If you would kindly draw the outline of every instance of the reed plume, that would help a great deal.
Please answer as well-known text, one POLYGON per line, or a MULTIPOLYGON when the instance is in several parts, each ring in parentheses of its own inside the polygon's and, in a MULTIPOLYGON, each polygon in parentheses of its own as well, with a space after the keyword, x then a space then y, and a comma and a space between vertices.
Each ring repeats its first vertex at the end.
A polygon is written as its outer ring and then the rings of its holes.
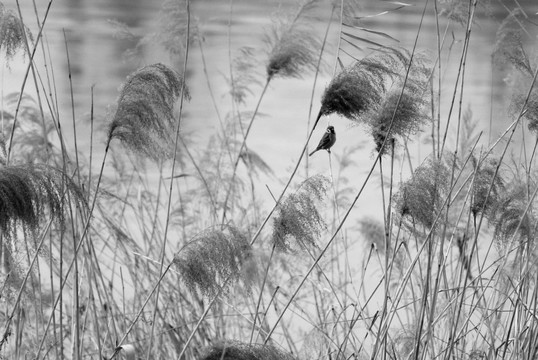
POLYGON ((533 241, 536 230, 536 210, 533 203, 529 208, 529 188, 532 192, 536 187, 536 182, 533 181, 529 184, 519 179, 513 179, 507 186, 496 206, 491 211, 489 218, 490 223, 494 226, 494 238, 497 244, 502 248, 506 246, 514 238, 522 244, 528 241, 533 241))
POLYGON ((252 174, 257 176, 261 174, 261 173, 270 175, 274 175, 273 171, 263 158, 256 152, 250 149, 244 149, 240 156, 240 157, 244 164, 252 173, 252 174))
POLYGON ((389 80, 399 77, 404 64, 401 60, 407 58, 399 49, 387 48, 386 51, 376 53, 352 64, 351 66, 345 68, 333 78, 323 93, 321 101, 321 107, 317 119, 314 124, 314 129, 322 115, 325 116, 334 113, 353 121, 361 121, 363 114, 379 107, 387 87, 389 80))
MULTIPOLYGON (((189 290, 193 292, 199 290, 202 294, 213 297, 220 292, 222 288, 226 289, 231 285, 229 281, 237 281, 242 275, 242 267, 252 255, 252 248, 244 234, 234 227, 229 226, 224 229, 209 229, 203 232, 190 242, 174 256, 174 262, 189 290), (226 279, 230 280, 222 284, 226 279)), ((250 284, 246 283, 247 291, 250 284)))
POLYGON ((64 204, 66 200, 66 192, 69 192, 71 199, 80 205, 86 205, 84 195, 80 189, 69 177, 59 170, 45 165, 11 165, 0 168, 0 228, 4 234, 9 236, 15 229, 17 224, 21 224, 26 228, 33 231, 37 229, 41 216, 47 209, 50 215, 62 225, 64 221, 64 204))
POLYGON ((512 115, 518 116, 522 111, 523 115, 523 118, 527 120, 527 124, 529 131, 538 134, 538 92, 534 86, 528 98, 526 94, 519 92, 513 95, 512 102, 510 108, 512 115))
POLYGON ((500 174, 496 173, 496 169, 499 162, 495 159, 491 159, 478 163, 474 156, 472 159, 475 165, 475 173, 472 185, 471 211, 474 217, 479 213, 484 213, 487 217, 497 208, 500 201, 505 190, 505 184, 500 174))
POLYGON ((440 160, 428 159, 414 171, 412 178, 408 180, 401 185, 399 190, 394 196, 394 205, 397 213, 403 218, 410 217, 414 223, 420 223, 427 228, 431 229, 437 217, 442 210, 443 203, 446 198, 449 187, 448 179, 450 179, 450 172, 445 164, 440 160))
POLYGON ((532 66, 527 53, 524 48, 523 43, 524 30, 521 24, 521 20, 526 16, 517 8, 504 19, 496 33, 496 40, 493 52, 493 59, 495 64, 499 66, 510 64, 523 73, 528 76, 533 76, 533 71, 532 66))
POLYGON ((174 70, 162 64, 158 63, 141 68, 129 76, 121 89, 116 111, 108 131, 108 140, 117 139, 133 151, 156 160, 164 157, 168 158, 172 156, 175 130, 174 104, 184 86, 183 78, 174 70))
POLYGON ((25 32, 30 40, 32 40, 32 35, 30 31, 16 15, 13 11, 5 9, 4 3, 0 3, 0 50, 4 51, 6 55, 6 63, 8 63, 14 56, 17 51, 22 50, 26 53, 25 38, 25 32))
POLYGON ((415 134, 421 130, 421 126, 425 124, 428 118, 424 111, 424 106, 425 102, 420 93, 407 90, 402 91, 398 88, 389 92, 381 104, 379 109, 366 119, 367 124, 374 139, 377 152, 386 153, 388 147, 381 148, 386 138, 390 139, 392 143, 396 136, 400 137, 404 137, 415 134))
POLYGON ((258 60, 256 59, 254 49, 250 47, 243 47, 238 50, 238 54, 234 58, 232 62, 233 72, 233 78, 226 78, 229 86, 229 92, 233 100, 238 104, 245 105, 247 96, 254 94, 252 88, 255 85, 262 85, 259 75, 256 71, 258 65, 258 60))
POLYGON ((252 344, 235 341, 221 341, 216 343, 207 349, 201 358, 201 360, 296 360, 296 358, 291 354, 284 352, 272 345, 260 344, 252 344))
POLYGON ((373 218, 369 217, 364 217, 359 220, 359 230, 368 245, 373 244, 379 252, 384 253, 385 251, 385 229, 383 223, 373 218))
POLYGON ((320 111, 320 115, 328 115, 336 113, 349 119, 359 119, 360 115, 371 107, 378 104, 381 100, 381 94, 384 89, 383 77, 372 76, 361 66, 361 63, 357 63, 342 70, 329 84, 324 93, 321 101, 322 105, 320 111))
POLYGON ((293 251, 297 246, 302 249, 315 246, 322 230, 327 226, 317 208, 317 204, 324 198, 329 182, 325 176, 317 175, 306 180, 300 185, 299 189, 296 193, 288 195, 281 203, 278 208, 277 213, 273 221, 273 231, 272 240, 277 250, 285 252, 293 251))
POLYGON ((266 41, 269 45, 271 49, 266 67, 267 79, 277 76, 282 77, 291 77, 296 78, 301 77, 304 71, 314 71, 317 66, 318 53, 321 46, 321 42, 315 35, 314 29, 304 21, 308 13, 315 7, 319 0, 310 0, 304 2, 293 18, 277 19, 274 23, 270 33, 266 37, 266 41))
POLYGON ((144 54, 144 49, 149 45, 159 44, 167 53, 173 64, 180 67, 183 61, 182 56, 185 52, 185 48, 187 33, 189 37, 189 44, 198 41, 203 41, 203 35, 200 30, 197 19, 192 16, 188 19, 189 15, 184 1, 169 0, 165 0, 155 20, 159 25, 155 32, 141 34, 136 28, 132 28, 127 24, 115 19, 107 20, 114 31, 113 36, 118 39, 127 41, 133 44, 133 47, 126 49, 122 55, 126 60, 135 61, 143 60, 144 54))
MULTIPOLYGON (((6 96, 5 104, 8 109, 4 113, 5 128, 4 133, 11 133, 15 117, 16 110, 18 105, 18 115, 16 124, 17 128, 14 134, 12 144, 11 158, 22 163, 45 163, 54 165, 60 167, 63 161, 61 150, 51 140, 54 136, 56 129, 55 124, 49 116, 43 116, 36 102, 31 96, 24 94, 19 104, 19 93, 13 93, 6 96)), ((0 156, 0 163, 5 164, 7 153, 0 156)))
POLYGON ((171 0, 167 0, 163 2, 159 20, 160 28, 156 34, 151 35, 151 39, 146 39, 146 41, 158 41, 170 55, 178 61, 185 50, 185 40, 188 33, 190 42, 198 40, 201 36, 197 21, 191 18, 189 25, 189 29, 187 29, 187 19, 188 15, 186 6, 184 1, 171 0))

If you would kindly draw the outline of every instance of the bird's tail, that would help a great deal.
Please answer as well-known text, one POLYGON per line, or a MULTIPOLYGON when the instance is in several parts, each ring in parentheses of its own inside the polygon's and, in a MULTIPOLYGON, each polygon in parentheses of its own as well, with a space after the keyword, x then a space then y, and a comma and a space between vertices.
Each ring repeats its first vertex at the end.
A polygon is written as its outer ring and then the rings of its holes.
POLYGON ((309 156, 312 156, 315 152, 319 150, 320 149, 316 149, 310 153, 309 156))

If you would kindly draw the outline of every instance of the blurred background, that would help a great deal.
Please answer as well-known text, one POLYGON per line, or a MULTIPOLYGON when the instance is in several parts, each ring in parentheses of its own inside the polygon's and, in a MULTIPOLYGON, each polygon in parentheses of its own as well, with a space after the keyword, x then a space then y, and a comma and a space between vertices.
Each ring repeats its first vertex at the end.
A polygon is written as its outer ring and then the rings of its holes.
MULTIPOLYGON (((139 42, 141 38, 160 31, 166 11, 161 1, 147 0, 54 0, 51 5, 44 31, 48 72, 53 75, 61 121, 71 124, 72 118, 69 71, 72 77, 74 113, 83 149, 91 108, 91 87, 94 86, 94 113, 97 129, 104 129, 118 95, 118 89, 129 73, 144 65, 161 62, 173 65, 181 71, 180 56, 175 58, 151 40, 139 42), (67 49, 69 54, 70 70, 67 61, 67 49)), ((184 132, 190 134, 193 150, 206 148, 208 140, 218 126, 217 115, 211 100, 208 83, 212 89, 218 109, 223 117, 232 109, 229 91, 230 60, 241 55, 240 49, 248 47, 258 62, 259 80, 263 82, 267 46, 264 39, 278 13, 293 14, 298 4, 294 1, 237 0, 211 1, 191 1, 191 25, 201 41, 191 43, 186 76, 192 99, 185 107, 184 132)), ((433 62, 436 57, 438 26, 443 48, 441 59, 443 76, 441 92, 453 94, 466 26, 451 17, 450 9, 458 3, 468 6, 466 1, 445 0, 441 1, 410 0, 406 2, 363 0, 357 2, 356 22, 365 28, 388 35, 394 39, 369 33, 357 34, 383 43, 412 49, 416 38, 418 50, 426 52, 433 62), (434 15, 436 5, 441 11, 438 25, 434 15), (421 16, 424 9, 426 15, 421 25, 421 16)), ((527 28, 536 28, 538 4, 535 0, 490 0, 478 1, 466 66, 462 111, 469 111, 485 133, 483 137, 487 143, 506 128, 511 121, 506 114, 510 88, 503 69, 492 67, 492 55, 497 30, 503 19, 516 8, 524 9, 527 28)), ((260 108, 261 117, 254 125, 247 145, 262 156, 276 174, 285 175, 300 153, 308 128, 308 118, 314 74, 307 74, 303 79, 277 79, 272 82, 260 108)), ((335 115, 323 120, 335 126, 338 140, 333 150, 337 156, 347 149, 359 147, 365 151, 358 160, 358 177, 363 176, 361 169, 368 167, 373 157, 373 147, 368 135, 360 128, 335 115)), ((334 73, 339 27, 334 16, 324 57, 324 71, 317 81, 311 113, 317 114, 321 94, 334 73)), ((23 54, 18 54, 8 66, 1 66, 2 96, 19 90, 28 64, 23 54)), ((36 36, 38 32, 36 16, 42 21, 49 2, 22 0, 20 4, 25 22, 36 36)), ((312 27, 322 37, 330 21, 331 2, 321 0, 312 27)), ((358 44, 362 49, 343 43, 347 53, 340 53, 341 62, 346 65, 371 53, 368 44, 358 44)), ((426 132, 410 151, 419 161, 429 154, 426 132)), ((310 159, 313 172, 327 172, 327 157, 320 153, 310 159)), ((254 83, 243 110, 253 110, 262 86, 254 83)), ((440 101, 441 120, 446 121, 452 98, 448 95, 440 101)), ((314 147, 324 130, 322 125, 313 136, 314 147)), ((35 95, 35 87, 30 81, 24 91, 35 95)), ((16 10, 16 3, 12 0, 5 2, 6 8, 16 10)), ((536 41, 535 34, 530 33, 524 41, 531 43, 536 41)), ((41 52, 36 58, 38 65, 46 62, 41 52)))

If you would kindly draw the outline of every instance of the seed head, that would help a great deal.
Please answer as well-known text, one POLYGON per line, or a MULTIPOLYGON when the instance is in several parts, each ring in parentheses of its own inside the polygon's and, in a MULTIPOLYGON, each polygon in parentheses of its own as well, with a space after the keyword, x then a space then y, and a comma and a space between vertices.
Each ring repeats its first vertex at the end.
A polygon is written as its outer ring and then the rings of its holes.
POLYGON ((109 139, 118 139, 125 145, 132 150, 154 159, 171 156, 171 150, 174 140, 173 136, 175 129, 174 104, 180 94, 183 84, 183 79, 177 72, 162 64, 154 64, 141 68, 128 77, 121 90, 115 115, 109 127, 108 135, 109 139))

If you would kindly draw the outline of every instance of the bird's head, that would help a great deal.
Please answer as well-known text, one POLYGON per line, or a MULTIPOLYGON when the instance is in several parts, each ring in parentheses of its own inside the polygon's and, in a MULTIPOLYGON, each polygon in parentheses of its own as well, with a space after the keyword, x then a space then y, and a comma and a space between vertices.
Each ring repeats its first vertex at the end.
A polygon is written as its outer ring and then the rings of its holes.
POLYGON ((333 134, 335 133, 334 128, 333 126, 328 126, 326 132, 329 133, 333 133, 333 134))

